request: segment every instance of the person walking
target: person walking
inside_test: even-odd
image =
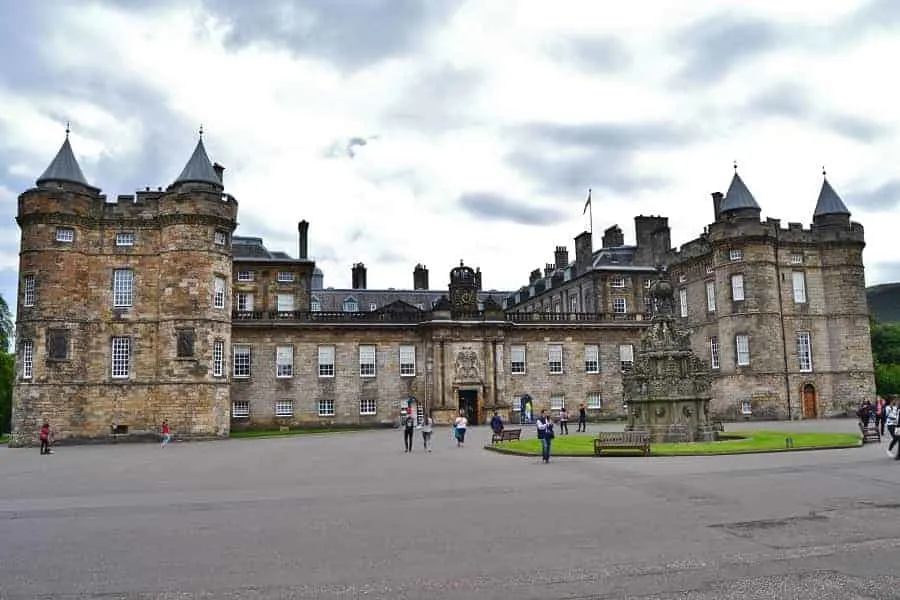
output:
[[[541,440],[542,450],[542,459],[545,464],[550,462],[550,458],[551,446],[554,435],[552,419],[546,413],[546,411],[542,411],[540,416],[537,421],[536,425],[537,429],[537,437]]]
[[[878,430],[881,437],[884,437],[886,425],[885,419],[886,417],[885,413],[886,403],[884,398],[878,396],[875,406],[875,425]]]
[[[465,438],[468,422],[464,412],[460,412],[460,416],[455,419],[455,430],[457,445],[457,447],[464,447]]]
[[[407,416],[404,422],[404,438],[405,452],[409,453],[412,452],[415,423],[411,416]]]
[[[40,449],[40,455],[53,454],[53,452],[50,448],[50,444],[51,430],[49,422],[45,420],[42,425],[39,431]]]
[[[885,415],[886,427],[891,437],[891,441],[887,449],[887,454],[896,460],[900,460],[900,447],[896,456],[892,453],[894,446],[900,444],[900,417],[900,402],[897,398],[893,398],[885,408]]]
[[[167,419],[164,419],[161,430],[163,440],[162,438],[161,448],[165,448],[169,443],[171,438],[171,434],[169,426]]]
[[[426,416],[423,421],[422,428],[423,446],[426,452],[431,452],[431,441],[433,430],[433,418],[430,416]]]
[[[582,403],[579,408],[579,414],[578,427],[577,432],[586,432],[586,407],[584,403]]]
[[[566,434],[564,435],[569,435],[568,426],[568,418],[569,420],[567,409],[563,405],[559,412],[559,421],[560,431],[561,435]]]

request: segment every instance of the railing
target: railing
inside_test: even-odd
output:
[[[565,322],[603,322],[626,321],[649,321],[652,315],[645,313],[585,313],[577,312],[573,313],[539,312],[510,312],[505,314],[508,321],[519,323],[538,322],[552,322],[556,321]]]
[[[256,311],[234,311],[232,317],[234,323],[252,321],[280,321],[314,323],[418,323],[434,319],[436,315],[429,311],[369,311],[355,312],[331,311]],[[541,312],[507,312],[504,317],[506,321],[523,324],[555,322],[584,323],[641,322],[650,320],[650,315],[643,313],[571,313]],[[481,311],[464,313],[453,311],[450,316],[452,320],[478,321],[486,319],[486,313]]]

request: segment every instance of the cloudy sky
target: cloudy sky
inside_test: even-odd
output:
[[[866,263],[868,284],[900,280],[900,259],[890,241],[899,228],[900,95],[892,57],[900,56],[900,3],[893,0],[816,2],[667,0],[609,4],[594,1],[332,0],[56,1],[0,0],[0,294],[11,300],[15,294],[17,259],[16,197],[43,171],[63,140],[65,121],[72,122],[72,143],[87,179],[112,198],[149,186],[165,186],[175,178],[190,155],[201,123],[210,157],[226,166],[225,186],[240,202],[238,235],[264,236],[268,247],[296,254],[296,221],[310,220],[310,251],[325,272],[326,286],[349,287],[352,262],[367,263],[369,287],[410,287],[416,262],[429,266],[432,287],[445,287],[448,270],[461,259],[483,270],[485,288],[514,289],[527,282],[529,271],[551,260],[555,245],[568,245],[588,224],[582,211],[587,189],[593,187],[595,232],[619,223],[631,243],[635,214],[668,215],[678,245],[698,235],[712,218],[710,192],[726,190],[734,162],[767,216],[809,224],[825,165],[829,179],[867,233]]]

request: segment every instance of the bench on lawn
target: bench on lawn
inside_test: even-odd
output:
[[[493,432],[491,443],[494,444],[507,441],[520,440],[521,433],[522,429],[505,429],[499,432]]]
[[[868,425],[864,426],[862,422],[858,422],[863,438],[863,443],[880,443],[881,439],[879,428],[871,420]]]
[[[600,455],[604,449],[614,449],[619,450],[624,449],[641,451],[644,456],[649,455],[650,449],[650,436],[649,432],[641,431],[627,431],[623,432],[600,432],[597,438],[594,439],[594,451],[596,455]]]

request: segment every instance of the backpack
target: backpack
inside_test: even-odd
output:
[[[548,419],[544,435],[545,439],[553,439],[555,436],[552,420],[551,422]]]

